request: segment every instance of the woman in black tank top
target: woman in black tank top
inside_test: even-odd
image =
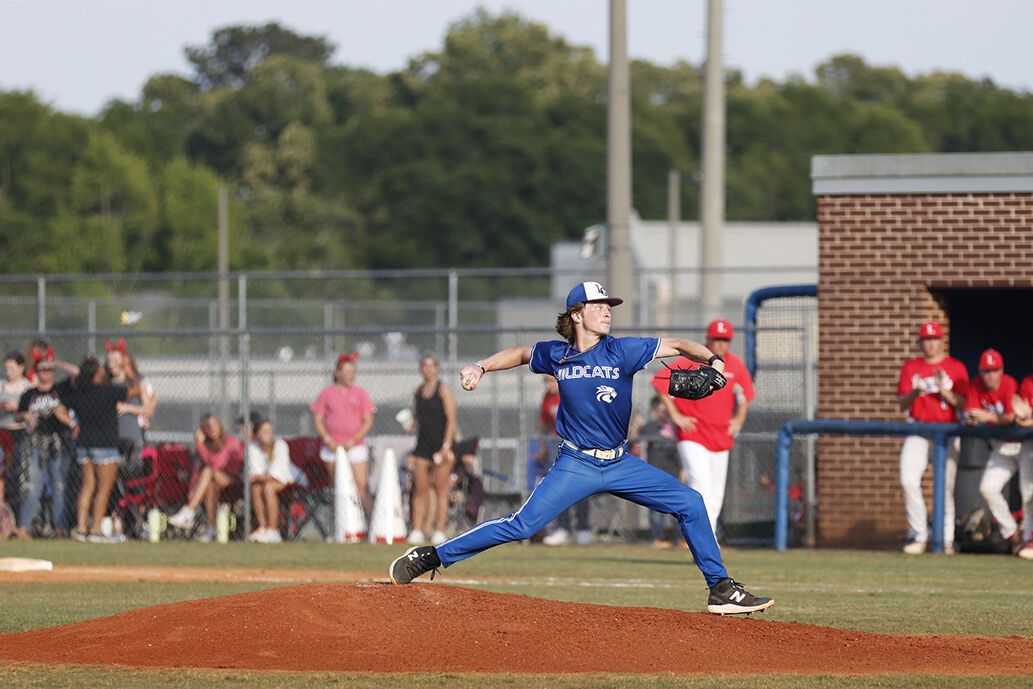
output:
[[[420,370],[424,382],[414,391],[413,406],[417,437],[416,445],[407,462],[413,477],[412,510],[412,529],[407,540],[411,543],[424,543],[429,541],[436,544],[444,541],[449,505],[448,493],[450,477],[455,461],[452,445],[456,430],[456,410],[454,397],[450,389],[438,380],[438,361],[434,355],[425,355],[420,362]]]

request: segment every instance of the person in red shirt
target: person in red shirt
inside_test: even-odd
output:
[[[670,369],[663,367],[655,375],[652,382],[676,427],[677,448],[688,478],[688,485],[703,496],[712,531],[716,531],[716,524],[723,505],[730,450],[746,419],[749,404],[756,398],[753,382],[743,361],[729,351],[734,330],[730,321],[718,319],[708,325],[705,346],[725,362],[724,374],[728,384],[702,400],[673,399],[669,395]],[[681,356],[670,368],[677,369],[694,369],[699,365]]]
[[[198,508],[203,501],[208,525],[202,540],[212,540],[215,535],[216,511],[221,492],[235,483],[240,483],[243,465],[243,447],[236,437],[227,433],[221,420],[214,414],[209,414],[204,417],[195,433],[195,449],[202,463],[188,501],[177,513],[168,519],[168,523],[178,528],[189,530],[193,528]]]
[[[1024,546],[1018,552],[1019,557],[1033,560],[1033,440],[1025,440],[1022,444],[1018,464],[1020,491],[1024,516],[1022,528]],[[1013,410],[1015,414],[1015,425],[1026,428],[1033,427],[1033,375],[1028,375],[1020,384],[1017,398],[1013,398]]]
[[[906,413],[909,423],[953,423],[958,421],[957,412],[963,408],[969,387],[969,377],[965,366],[958,360],[945,354],[942,325],[935,321],[927,321],[919,327],[918,341],[922,356],[907,360],[901,369],[897,390],[899,406]],[[933,449],[931,439],[915,435],[905,437],[900,456],[900,479],[909,531],[909,539],[902,549],[906,554],[920,554],[926,552],[929,535],[926,505],[923,497],[921,481]],[[955,437],[949,442],[945,478],[944,527],[944,553],[953,553],[955,510],[954,489],[960,450],[960,438]]]
[[[970,388],[965,405],[964,422],[968,425],[986,424],[1004,426],[1014,424],[1013,399],[1018,391],[1018,385],[1014,378],[1004,372],[1001,354],[993,349],[987,349],[981,355],[979,365],[979,377]],[[989,457],[979,486],[980,492],[998,526],[1001,536],[1011,542],[1013,552],[1018,552],[1024,543],[1008,504],[1002,493],[1005,486],[1016,472],[1022,443],[1015,441],[991,440],[992,451]]]

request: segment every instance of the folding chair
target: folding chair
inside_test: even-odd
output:
[[[318,517],[318,512],[325,507],[332,515],[333,505],[333,488],[327,467],[319,455],[322,443],[319,437],[298,437],[285,440],[288,445],[291,462],[303,472],[308,482],[307,487],[296,483],[288,484],[280,494],[280,528],[287,540],[296,540],[301,534],[304,527],[311,522],[324,540],[331,536],[332,526],[322,524]]]
[[[119,501],[119,506],[125,511],[144,516],[153,507],[168,513],[188,500],[192,469],[191,455],[186,447],[175,445],[156,447],[145,447],[140,451],[145,461],[150,460],[151,471],[149,475],[136,479],[125,481],[125,493]]]

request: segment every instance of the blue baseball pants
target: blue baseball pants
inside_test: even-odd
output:
[[[615,460],[603,461],[561,444],[555,464],[522,506],[515,512],[505,517],[487,520],[436,547],[442,565],[446,567],[499,544],[530,538],[559,514],[580,500],[593,494],[605,492],[675,517],[697,565],[709,586],[728,576],[700,494],[683,484],[671,475],[627,453]]]

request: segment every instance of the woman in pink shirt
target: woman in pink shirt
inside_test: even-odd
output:
[[[202,420],[200,426],[195,433],[195,447],[202,464],[188,502],[168,520],[171,525],[186,530],[193,528],[197,510],[203,500],[208,525],[205,535],[206,540],[211,540],[214,536],[216,520],[216,510],[221,492],[232,484],[240,481],[243,461],[243,449],[237,438],[226,433],[224,425],[216,415],[208,414]]]
[[[337,450],[341,447],[347,455],[358,494],[367,517],[372,516],[372,502],[368,482],[369,451],[364,441],[373,424],[373,418],[376,408],[367,392],[355,383],[357,372],[355,361],[358,356],[356,352],[350,355],[340,354],[333,375],[333,383],[322,390],[310,407],[313,417],[313,424],[323,443],[320,454],[333,478]]]

